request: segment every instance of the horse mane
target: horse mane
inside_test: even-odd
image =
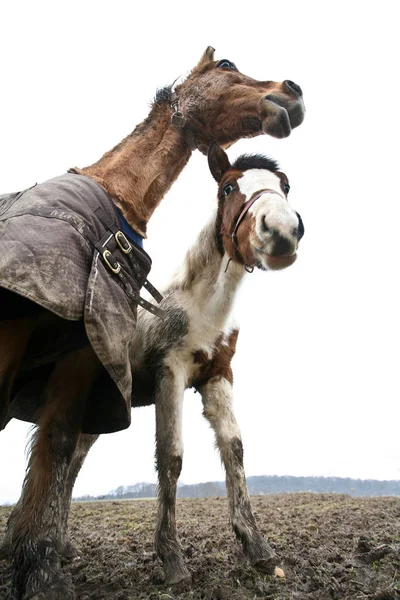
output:
[[[278,162],[264,155],[260,154],[243,154],[236,159],[232,165],[232,168],[244,171],[251,169],[267,169],[273,172],[279,171],[279,166]]]
[[[156,92],[154,100],[153,99],[153,104],[163,104],[170,103],[171,99],[171,90],[172,86],[171,85],[167,85],[157,89]]]

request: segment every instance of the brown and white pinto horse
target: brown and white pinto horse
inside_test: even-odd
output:
[[[209,167],[219,185],[217,211],[187,254],[182,266],[165,291],[165,308],[167,316],[161,327],[152,314],[140,313],[133,361],[134,382],[133,407],[155,402],[156,414],[156,459],[159,481],[159,507],[155,543],[158,554],[163,561],[167,583],[176,583],[189,576],[179,547],[175,519],[176,487],[181,470],[183,454],[182,429],[182,407],[185,388],[193,387],[201,394],[204,415],[215,432],[216,441],[226,473],[226,483],[232,527],[252,565],[266,573],[274,573],[276,557],[259,530],[251,508],[245,477],[241,436],[232,408],[232,392],[233,376],[231,362],[235,352],[239,330],[233,323],[232,310],[238,288],[246,272],[256,267],[265,270],[275,270],[287,267],[295,261],[299,242],[305,231],[300,215],[287,204],[289,181],[275,161],[259,155],[241,156],[231,165],[225,152],[214,143],[209,149]]]
[[[143,311],[139,315],[134,340],[132,362],[134,377],[132,407],[156,404],[156,457],[159,480],[159,507],[155,543],[157,552],[164,564],[166,583],[173,584],[190,578],[179,547],[175,518],[176,488],[182,465],[183,452],[182,433],[182,406],[185,388],[193,387],[201,393],[204,409],[203,414],[214,430],[217,444],[226,472],[226,482],[232,527],[252,565],[266,573],[274,573],[277,559],[259,530],[251,508],[243,464],[243,450],[239,428],[232,409],[232,390],[233,376],[231,362],[234,355],[239,331],[233,324],[232,311],[237,290],[247,271],[256,267],[267,270],[285,268],[295,261],[298,244],[304,233],[301,217],[287,203],[288,179],[274,161],[259,155],[240,156],[231,166],[226,154],[214,142],[209,149],[209,163],[212,174],[219,184],[218,209],[187,254],[182,266],[164,291],[166,318],[162,323],[155,316]],[[97,436],[81,435],[72,463],[73,467],[63,489],[61,501],[64,510],[63,523],[65,528],[74,481],[86,455]],[[66,546],[63,551],[68,554],[72,547]],[[14,527],[12,517],[8,528]]]
[[[194,148],[205,152],[213,140],[226,147],[240,139],[265,133],[280,138],[286,137],[304,118],[304,109],[301,88],[289,80],[279,83],[255,80],[240,73],[230,60],[214,60],[214,51],[210,46],[186,79],[158,92],[149,116],[130,135],[93,165],[74,171],[92,179],[106,190],[131,226],[142,236],[146,236],[146,226],[156,207],[188,161]],[[89,343],[55,359],[44,396],[45,400],[32,447],[22,495],[11,520],[10,534],[13,551],[13,588],[16,598],[26,600],[39,596],[43,600],[75,598],[69,581],[61,574],[59,553],[62,549],[66,515],[63,497],[65,482],[71,487],[82,462],[81,435],[87,397],[104,368]],[[46,310],[36,312],[29,308],[27,314],[15,319],[3,314],[0,327],[0,430],[6,420],[10,395],[21,367],[28,344],[39,322],[48,317]],[[168,564],[169,559],[162,541],[164,533],[171,527],[169,522],[159,535],[158,548]],[[169,320],[157,327],[174,327],[164,340],[170,340],[177,334],[174,321]],[[146,350],[134,344],[132,361],[145,360],[136,355]],[[158,458],[161,480],[168,480],[162,458]],[[173,414],[164,432],[172,431],[175,440],[175,418]],[[244,225],[238,231],[237,244],[241,248]],[[174,580],[177,567],[170,566],[168,578]],[[180,448],[173,446],[174,456],[180,457]],[[237,271],[235,267],[227,273],[231,279]],[[159,439],[159,447],[170,442]],[[174,376],[168,385],[177,386]],[[260,259],[258,251],[255,247],[254,258]],[[250,259],[250,246],[244,260]],[[168,398],[176,397],[172,388]],[[207,368],[203,365],[199,370],[199,375]],[[198,359],[204,356],[199,347]],[[180,463],[176,458],[175,474]],[[166,418],[164,412],[157,419]],[[171,488],[166,497],[173,495]]]

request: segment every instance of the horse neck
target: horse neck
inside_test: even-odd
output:
[[[97,182],[108,192],[131,226],[142,236],[146,237],[147,224],[156,207],[189,160],[191,152],[186,143],[181,129],[171,124],[171,108],[167,103],[154,105],[147,119],[137,126],[134,131],[112,150],[108,152],[98,161],[92,165],[82,169],[75,169],[78,173],[88,176]]]
[[[216,221],[215,216],[204,228],[198,237],[196,242],[189,250],[182,265],[174,279],[173,287],[190,293],[198,308],[203,307],[208,311],[211,303],[222,312],[229,313],[232,307],[236,294],[245,274],[243,266],[233,261],[228,262],[229,258],[225,252],[221,254],[216,228]]]

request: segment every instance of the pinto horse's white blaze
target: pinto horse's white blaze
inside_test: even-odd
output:
[[[294,262],[298,244],[297,233],[299,225],[299,219],[297,214],[288,204],[285,193],[282,188],[281,180],[278,175],[265,169],[248,169],[237,181],[240,192],[245,196],[245,201],[250,200],[257,193],[265,191],[249,209],[249,213],[255,220],[254,233],[252,237],[252,243],[256,250],[257,256],[265,268],[273,269],[282,268],[288,266]],[[284,240],[285,244],[284,251],[277,252],[277,239]]]

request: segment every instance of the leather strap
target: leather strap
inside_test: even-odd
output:
[[[242,206],[241,211],[236,221],[232,234],[230,234],[237,254],[243,263],[243,259],[238,246],[237,233],[240,225],[243,221],[249,210],[254,203],[263,195],[267,193],[272,193],[284,197],[275,190],[266,188],[257,193],[251,198],[245,202]],[[249,267],[249,265],[245,265],[245,268]]]
[[[111,226],[108,238],[103,244],[97,242],[96,247],[102,259],[104,265],[119,282],[124,290],[127,296],[137,304],[162,319],[165,319],[165,312],[161,309],[141,297],[139,292],[134,289],[139,288],[143,285],[159,304],[163,297],[153,285],[146,279],[141,279],[144,274],[134,256],[134,250],[144,252],[142,249],[135,244],[130,251],[128,255],[133,268],[132,273],[128,273],[117,260],[114,255],[115,252],[121,252],[119,246],[115,241],[115,236],[119,230]],[[109,248],[107,243],[113,242]],[[135,275],[140,281],[136,282]],[[107,257],[104,256],[105,252],[107,252]]]

